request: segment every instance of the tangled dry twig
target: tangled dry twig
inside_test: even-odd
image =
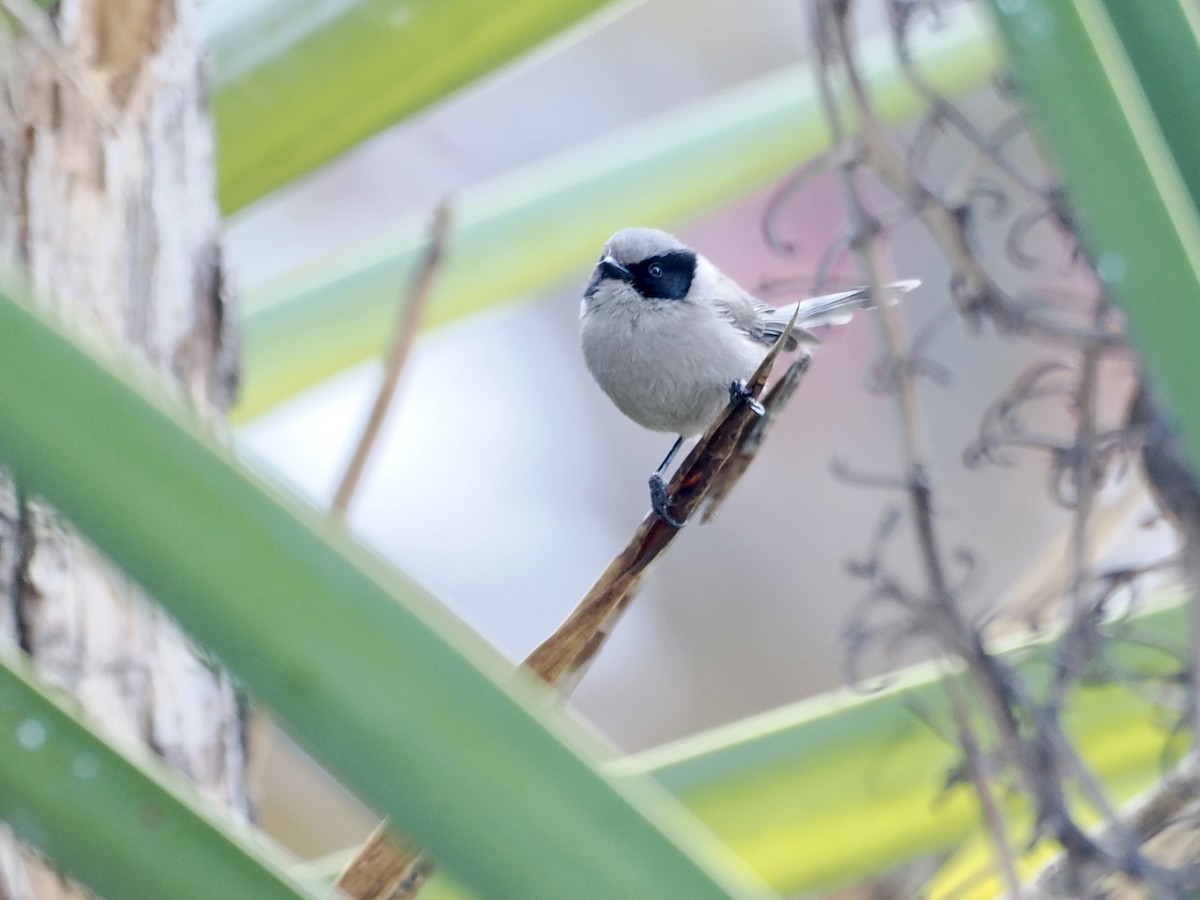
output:
[[[1101,648],[1114,637],[1112,597],[1156,566],[1136,567],[1117,580],[1095,572],[1093,524],[1102,488],[1131,437],[1130,428],[1101,422],[1102,366],[1127,355],[1119,316],[1114,312],[1075,232],[1068,199],[1045,173],[1030,174],[1005,152],[1020,132],[1018,117],[1010,115],[990,131],[930,88],[908,49],[908,33],[921,18],[936,19],[948,4],[930,0],[886,0],[890,30],[908,82],[925,98],[930,111],[906,146],[885,129],[865,86],[851,25],[853,1],[821,0],[811,7],[814,53],[820,61],[822,99],[835,137],[851,231],[844,241],[875,290],[881,281],[880,237],[886,231],[864,200],[860,184],[873,178],[902,200],[951,265],[951,291],[960,314],[973,326],[989,321],[1000,335],[1035,339],[1059,354],[1030,368],[985,414],[979,438],[965,454],[970,465],[1009,463],[1015,453],[1031,449],[1049,452],[1049,498],[1071,512],[1060,637],[1047,684],[1035,689],[986,644],[983,627],[964,612],[963,587],[948,576],[956,559],[971,573],[974,556],[963,548],[948,550],[935,510],[936,478],[928,462],[920,405],[913,387],[917,351],[887,308],[878,316],[883,391],[893,396],[904,453],[899,476],[871,477],[872,486],[903,490],[924,584],[912,586],[888,567],[884,550],[896,538],[899,515],[890,509],[867,558],[852,570],[869,584],[866,599],[849,627],[851,660],[873,641],[921,640],[960,662],[970,676],[971,700],[955,696],[956,730],[1010,896],[1021,896],[1023,889],[1013,861],[1013,825],[996,814],[994,772],[1007,771],[1035,808],[1032,838],[1051,838],[1063,849],[1063,858],[1045,878],[1072,896],[1091,896],[1102,881],[1115,874],[1159,897],[1180,897],[1200,885],[1194,864],[1171,865],[1150,857],[1137,814],[1122,815],[1067,735],[1062,716],[1065,700],[1086,679],[1122,677],[1106,665]],[[1008,215],[1004,260],[1013,270],[1047,271],[1091,287],[1086,320],[1037,293],[1023,298],[1006,289],[974,238],[983,203],[993,216]],[[962,168],[937,184],[924,173],[924,159],[941,139],[956,141]],[[1055,403],[1074,418],[1069,435],[1048,434],[1028,424],[1025,413],[1039,403]],[[989,745],[982,747],[966,708],[974,702],[987,714]],[[1084,806],[1101,817],[1105,827],[1092,833],[1080,824]],[[1053,239],[1033,250],[1033,229],[1048,229]],[[873,628],[866,619],[889,609],[887,625]]]

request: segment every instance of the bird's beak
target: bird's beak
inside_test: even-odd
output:
[[[585,297],[590,298],[595,294],[601,282],[606,279],[615,279],[629,283],[634,279],[629,269],[619,263],[610,256],[606,256],[601,259],[594,271],[585,291]]]
[[[601,260],[597,268],[602,278],[611,278],[627,282],[631,282],[633,278],[631,271],[610,256],[605,256]]]

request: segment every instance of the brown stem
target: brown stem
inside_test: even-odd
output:
[[[561,687],[565,680],[572,681],[593,658],[630,602],[646,569],[667,547],[679,531],[649,512],[623,551],[609,564],[604,573],[560,628],[529,655],[523,664],[549,683]],[[668,488],[673,510],[686,519],[696,512],[706,498],[710,501],[703,516],[706,521],[748,466],[762,439],[762,430],[792,394],[808,367],[810,357],[800,357],[762,399],[767,416],[761,421],[748,404],[732,405],[695,447],[673,477]],[[770,365],[766,359],[749,387],[757,397]]]
[[[730,405],[694,447],[667,485],[673,513],[686,521],[706,503],[706,521],[746,469],[762,443],[766,428],[792,395],[809,366],[810,357],[801,355],[764,395],[767,378],[791,331],[791,324],[769,350],[747,386],[752,396],[761,397],[765,413],[761,419],[747,402]],[[523,665],[567,696],[633,600],[646,569],[665,551],[680,530],[648,512],[623,551],[615,557],[586,596],[558,629],[526,658]],[[424,852],[390,838],[386,821],[378,827],[340,876],[336,886],[355,900],[412,900],[433,868]]]
[[[960,685],[953,677],[946,677],[944,681],[951,708],[955,719],[959,745],[964,751],[967,771],[980,802],[986,828],[990,836],[998,865],[1007,886],[1010,900],[1019,900],[1022,896],[1021,883],[1004,820],[989,773],[986,758],[971,720],[969,705]]]
[[[337,487],[329,514],[338,520],[344,520],[394,400],[400,381],[444,256],[451,220],[449,205],[444,201],[435,208],[431,225],[428,247],[410,283],[402,313],[397,317],[393,336],[384,367],[383,376],[370,411],[355,446],[354,452]]]

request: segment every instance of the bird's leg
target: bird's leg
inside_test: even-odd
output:
[[[730,400],[731,404],[736,405],[743,402],[748,403],[753,411],[759,416],[765,416],[765,409],[761,403],[749,390],[744,380],[739,379],[732,382],[729,389]]]
[[[675,528],[682,528],[686,522],[678,520],[672,516],[669,510],[671,504],[664,481],[663,474],[679,450],[684,440],[682,434],[677,439],[664,459],[649,479],[649,484],[652,508],[655,514],[665,522]]]

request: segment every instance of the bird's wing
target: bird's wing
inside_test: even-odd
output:
[[[790,307],[782,320],[777,319],[780,311],[743,290],[731,279],[721,274],[719,278],[715,295],[715,305],[720,315],[729,321],[752,340],[770,346],[782,333],[792,313]],[[797,325],[793,330],[785,348],[790,351],[796,348],[799,343],[819,343],[815,337]]]
[[[762,322],[763,308],[765,304],[743,291],[732,280],[722,276],[714,296],[714,304],[718,313],[753,340],[761,340],[763,327]]]

